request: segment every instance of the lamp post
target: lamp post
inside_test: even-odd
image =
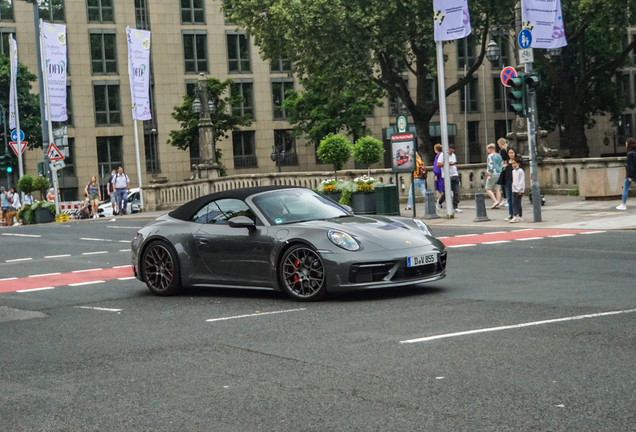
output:
[[[281,166],[285,156],[285,150],[283,145],[275,145],[271,147],[273,151],[270,156],[270,159],[275,162],[279,172],[281,172]]]
[[[497,43],[492,39],[487,46],[486,53],[486,58],[494,65],[498,65],[501,57],[501,50]],[[505,122],[506,132],[506,136],[509,132],[508,117],[507,96],[505,87],[502,82],[502,87],[504,99]],[[505,65],[500,65],[503,67]]]
[[[195,99],[192,105],[192,112],[199,114],[198,128],[199,130],[199,146],[201,161],[198,167],[198,171],[205,171],[207,174],[201,177],[214,178],[219,177],[219,167],[216,160],[215,153],[215,143],[213,127],[210,116],[215,114],[216,108],[214,103],[210,97],[207,85],[207,80],[202,72],[198,79],[198,85],[195,94]]]

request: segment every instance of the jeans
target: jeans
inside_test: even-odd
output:
[[[116,190],[117,202],[119,209],[120,214],[127,211],[127,189],[123,188],[125,189],[118,189]]]
[[[414,178],[413,181],[414,181],[415,189],[419,189],[425,198],[426,190],[426,179]],[[413,187],[409,188],[409,195],[408,200],[407,207],[412,208],[414,199],[413,196]]]
[[[515,216],[523,217],[522,216],[522,202],[523,194],[519,195],[519,193],[515,192],[513,192],[513,200],[514,207],[513,212]]]
[[[513,217],[514,216],[513,212],[512,187],[512,183],[511,181],[507,181],[504,186],[505,192],[508,202],[509,217]]]
[[[624,186],[623,191],[622,200],[623,204],[625,204],[627,200],[629,187],[631,186],[632,181],[629,180],[629,178],[625,178]]]
[[[450,176],[451,189],[453,194],[452,200],[454,209],[458,209],[459,199],[459,176]],[[439,202],[440,206],[445,202],[446,196],[446,191],[444,191],[441,196]]]

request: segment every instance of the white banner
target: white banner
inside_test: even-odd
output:
[[[449,41],[464,38],[471,34],[471,28],[468,4],[467,0],[434,0],[434,38],[436,42],[441,41]]]
[[[531,31],[532,36],[531,48],[548,49],[560,48],[567,45],[561,6],[561,0],[522,0],[522,10],[523,28]]]
[[[55,122],[63,122],[68,120],[67,109],[66,91],[67,79],[67,49],[66,26],[57,24],[43,23],[43,35],[45,48],[46,68],[48,83],[48,89],[51,112],[51,120]]]
[[[135,120],[151,120],[151,115],[149,94],[150,80],[150,39],[151,33],[148,31],[127,28],[128,58],[129,76],[133,118]]]
[[[10,54],[10,58],[12,63],[11,72],[10,95],[9,107],[10,123],[10,129],[17,129],[15,104],[16,98],[15,96],[17,91],[16,86],[17,80],[18,60],[17,43],[10,34],[9,44]]]

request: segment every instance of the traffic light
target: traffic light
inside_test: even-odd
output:
[[[526,117],[528,104],[527,93],[527,82],[526,84],[527,74],[521,74],[516,77],[509,79],[507,83],[511,90],[507,93],[508,98],[509,110],[513,111],[517,115],[521,117]]]
[[[5,155],[0,155],[0,171],[6,171],[7,173],[11,173],[12,171],[12,167],[11,156],[8,154],[3,154]]]
[[[538,89],[538,88],[540,84],[540,77],[538,74],[532,73],[528,73],[530,74],[527,74],[525,79],[526,83],[526,89],[527,93],[529,93],[533,92]],[[528,99],[531,96],[527,95]]]

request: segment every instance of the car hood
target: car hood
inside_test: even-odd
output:
[[[398,250],[416,247],[435,245],[433,246],[444,247],[435,237],[425,235],[423,231],[414,223],[412,219],[400,217],[366,216],[353,216],[341,218],[326,220],[304,222],[303,224],[311,227],[342,231],[351,235],[363,245],[368,242],[386,250]]]

